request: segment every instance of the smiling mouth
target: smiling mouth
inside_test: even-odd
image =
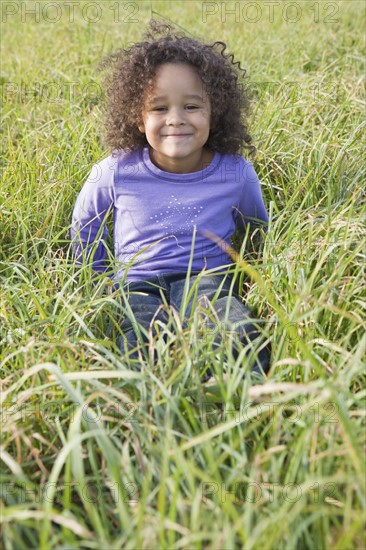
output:
[[[162,137],[187,137],[193,135],[191,134],[171,134],[167,135],[163,135]]]

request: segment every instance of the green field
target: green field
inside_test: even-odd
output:
[[[0,359],[2,386],[1,501],[1,545],[5,550],[37,548],[72,549],[336,549],[365,548],[365,316],[365,273],[364,118],[365,106],[364,47],[365,5],[363,1],[149,2],[21,2],[2,1],[2,183],[0,193]],[[70,253],[69,230],[74,201],[93,164],[109,154],[103,143],[101,81],[97,66],[103,55],[140,39],[151,16],[167,18],[206,41],[224,40],[248,72],[253,88],[252,134],[258,151],[253,163],[260,177],[270,218],[269,231],[259,253],[250,252],[250,261],[236,264],[250,305],[266,322],[273,349],[272,367],[266,383],[240,377],[241,365],[222,347],[220,354],[214,355],[209,338],[198,337],[196,316],[186,331],[179,331],[179,318],[152,344],[158,353],[157,363],[147,357],[140,372],[132,371],[114,344],[120,307],[118,296],[108,291],[105,278],[92,285],[90,269],[74,267]],[[218,385],[206,386],[200,380],[200,370],[209,365],[215,370]]]

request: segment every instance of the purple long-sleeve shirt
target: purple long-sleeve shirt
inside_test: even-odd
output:
[[[119,280],[125,276],[128,281],[143,280],[158,274],[187,271],[194,239],[192,271],[215,268],[230,263],[230,259],[222,247],[208,237],[208,231],[229,245],[236,223],[242,227],[250,221],[268,222],[258,178],[252,164],[239,155],[223,155],[216,152],[210,164],[201,171],[185,174],[165,172],[152,164],[147,147],[133,152],[117,152],[94,166],[77,199],[73,213],[71,233],[76,257],[80,263],[84,252],[97,273],[107,270],[106,220],[109,213],[113,212],[114,224],[114,250],[116,265],[113,278]]]

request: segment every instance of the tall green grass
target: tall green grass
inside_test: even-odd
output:
[[[273,22],[261,1],[262,18],[255,24],[228,15],[225,22],[221,10],[203,20],[204,3],[138,2],[137,24],[114,20],[110,2],[101,2],[102,16],[97,25],[83,20],[80,4],[71,23],[65,10],[58,23],[9,16],[3,27],[3,140],[0,227],[1,290],[0,294],[2,406],[1,532],[3,548],[200,548],[337,549],[364,548],[365,489],[364,262],[365,217],[363,150],[364,145],[363,2],[306,3],[300,1],[301,17],[295,24],[282,20],[285,2],[274,8]],[[160,336],[150,340],[150,353],[142,361],[141,371],[134,370],[115,345],[121,308],[119,294],[109,291],[106,279],[92,284],[90,270],[74,267],[69,248],[69,224],[74,201],[93,163],[107,154],[102,142],[100,76],[95,69],[102,55],[140,38],[151,13],[174,20],[187,30],[210,41],[225,40],[247,69],[253,83],[253,131],[258,150],[255,161],[270,214],[269,230],[259,254],[246,252],[235,268],[249,305],[264,319],[273,350],[272,368],[266,382],[241,377],[243,357],[233,358],[226,340],[218,353],[211,347],[213,335],[202,333],[198,309],[184,331],[179,316],[172,313],[168,327],[159,327]],[[215,384],[203,384],[200,374],[209,365],[215,373]]]

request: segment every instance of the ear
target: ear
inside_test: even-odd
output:
[[[142,123],[138,125],[138,130],[141,132],[139,133],[145,134],[145,127],[143,121]]]

